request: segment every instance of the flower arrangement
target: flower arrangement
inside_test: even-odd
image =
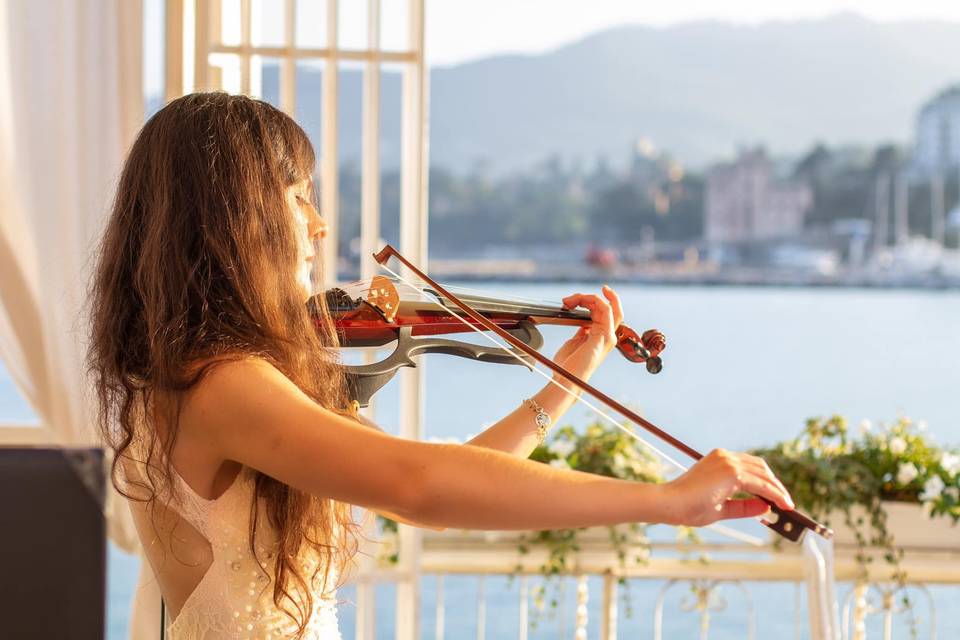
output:
[[[888,529],[884,501],[896,501],[922,504],[927,516],[960,520],[960,452],[939,447],[927,436],[925,425],[903,418],[875,429],[869,422],[862,422],[856,435],[852,435],[844,417],[810,418],[799,437],[751,452],[764,458],[789,489],[797,506],[827,523],[839,513],[856,538],[857,559],[866,574],[866,565],[874,560],[868,550],[878,547],[892,567],[895,580],[902,586],[905,577],[899,567],[903,549],[896,548]],[[534,450],[530,459],[552,466],[634,481],[663,482],[660,461],[619,428],[594,422],[579,432],[570,425],[555,430],[548,442]],[[565,529],[521,533],[517,550],[524,555],[536,546],[548,549],[547,559],[540,569],[548,581],[534,592],[535,612],[544,610],[550,580],[573,571],[583,529]],[[650,555],[645,526],[637,523],[609,527],[609,540],[623,570],[629,563],[644,564]],[[391,564],[397,563],[396,522],[379,517],[385,535],[380,561]],[[678,538],[694,547],[698,541],[694,529],[678,527]],[[621,577],[626,615],[631,615],[629,583]],[[551,608],[559,606],[555,595],[549,599]],[[458,442],[450,438],[433,441]],[[708,561],[702,553],[697,560]]]
[[[627,480],[647,482],[663,482],[659,461],[633,438],[616,427],[594,423],[589,425],[580,433],[570,425],[554,430],[549,440],[532,452],[529,459],[563,469],[570,469]],[[519,554],[527,554],[535,547],[547,548],[547,561],[539,568],[547,582],[534,590],[533,599],[536,611],[543,611],[548,600],[552,610],[558,606],[555,588],[550,595],[547,589],[551,581],[574,571],[573,558],[580,549],[580,539],[585,528],[526,532],[519,534],[518,547]],[[637,522],[607,527],[610,543],[622,568],[629,563],[643,564],[649,558],[649,542],[645,534],[646,526]],[[379,517],[384,535],[384,544],[380,554],[380,562],[394,564],[397,560],[396,537],[396,522]],[[628,617],[632,610],[629,594],[629,583],[620,578],[625,609]],[[681,538],[693,540],[692,530],[680,527]],[[434,441],[451,442],[451,439],[439,440]]]
[[[579,434],[572,426],[565,426],[556,430],[549,441],[535,449],[529,459],[563,469],[570,469],[620,479],[644,482],[663,482],[661,464],[650,452],[638,445],[637,441],[616,427],[593,422]],[[521,535],[519,546],[520,554],[527,554],[533,546],[545,546],[548,551],[547,561],[541,568],[541,572],[547,579],[574,571],[571,558],[580,548],[578,537],[584,529],[562,529],[528,532]],[[649,541],[646,536],[646,527],[638,522],[607,527],[609,540],[621,567],[625,569],[628,562],[639,564],[645,563],[649,557]],[[632,611],[628,582],[622,576],[618,581],[623,588],[623,601],[628,618]],[[538,611],[543,611],[547,593],[547,584],[536,589],[534,601]],[[558,603],[555,595],[549,599],[551,608],[555,609]]]
[[[928,517],[944,517],[956,522],[960,517],[960,453],[937,446],[926,433],[926,424],[902,417],[893,423],[876,428],[868,421],[861,422],[857,435],[851,434],[846,420],[840,416],[808,419],[804,430],[797,438],[780,443],[771,448],[755,450],[754,454],[765,458],[772,469],[791,490],[792,497],[799,507],[828,522],[832,514],[841,513],[846,524],[854,533],[858,548],[857,559],[864,571],[872,559],[867,552],[870,547],[883,549],[886,560],[895,567],[894,575],[902,584],[903,576],[898,566],[903,552],[896,547],[887,527],[887,516],[882,505],[886,501],[920,503]]]

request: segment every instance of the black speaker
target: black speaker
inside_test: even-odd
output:
[[[103,513],[106,483],[102,449],[0,447],[0,639],[40,639],[99,640],[105,637],[106,529]]]

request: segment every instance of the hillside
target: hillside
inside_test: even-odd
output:
[[[938,90],[960,78],[960,25],[934,22],[878,23],[847,14],[817,20],[744,26],[715,22],[690,23],[666,28],[630,26],[605,31],[537,56],[500,56],[431,71],[431,163],[464,171],[480,160],[495,172],[521,167],[553,154],[589,162],[603,153],[615,161],[624,158],[633,140],[643,135],[687,164],[697,166],[732,153],[737,145],[762,142],[777,153],[798,153],[818,140],[833,144],[909,141],[917,108]],[[360,72],[345,71],[341,73],[341,135],[344,159],[359,157]],[[389,165],[399,154],[400,76],[386,73],[383,90],[385,162]],[[297,84],[303,95],[320,94],[320,73],[301,73]],[[319,131],[319,114],[303,111],[299,117],[315,136]]]

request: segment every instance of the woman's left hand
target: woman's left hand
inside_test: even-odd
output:
[[[608,286],[604,285],[602,289],[603,297],[592,294],[573,294],[562,299],[565,309],[583,307],[590,311],[591,323],[579,329],[573,337],[564,343],[555,355],[554,360],[570,372],[586,381],[617,343],[615,332],[623,320],[622,306],[618,295]]]

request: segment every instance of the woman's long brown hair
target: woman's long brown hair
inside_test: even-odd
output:
[[[183,397],[213,365],[250,356],[268,360],[317,403],[341,413],[347,406],[344,377],[334,351],[338,339],[331,323],[317,329],[310,320],[297,279],[297,234],[285,194],[287,187],[312,176],[315,160],[313,148],[303,130],[289,117],[264,101],[217,92],[190,94],[170,102],[145,124],[127,156],[99,252],[90,295],[91,331],[88,364],[97,396],[100,433],[113,452],[112,483],[124,496],[153,504],[158,495],[178,496],[170,461],[177,434]],[[275,529],[279,544],[273,563],[273,602],[298,624],[301,637],[314,609],[311,587],[322,568],[324,593],[336,587],[327,583],[331,567],[342,577],[357,548],[357,530],[349,505],[299,491],[257,471],[251,511],[250,549],[263,568],[256,551],[258,498],[265,498],[267,520]],[[117,476],[122,458],[133,459],[141,451],[149,485],[147,499],[124,492]],[[162,432],[153,422],[147,407],[159,396],[173,398]],[[311,576],[304,576],[296,560],[311,546],[322,560]]]

